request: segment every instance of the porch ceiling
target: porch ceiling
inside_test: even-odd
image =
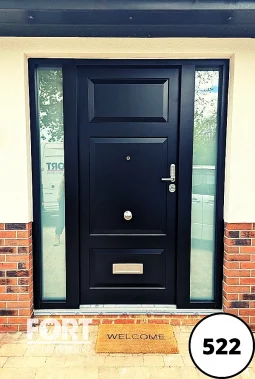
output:
[[[211,1],[203,0],[199,1],[183,0],[175,1],[165,0],[47,0],[0,0],[0,36],[47,37],[183,37],[246,38],[255,37],[255,1]]]

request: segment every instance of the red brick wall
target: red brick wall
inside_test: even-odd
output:
[[[0,331],[17,331],[26,329],[27,318],[31,317],[33,310],[33,273],[32,250],[32,223],[0,223]]]
[[[255,330],[255,223],[225,223],[224,251],[223,288],[223,307],[224,311],[234,314],[240,317],[249,324],[252,329]]]
[[[197,324],[205,316],[201,315],[180,315],[175,314],[163,315],[117,315],[109,315],[79,315],[57,316],[50,316],[56,319],[61,323],[61,320],[65,318],[78,318],[76,319],[86,318],[91,319],[93,325],[106,324],[139,324],[143,323],[156,324],[168,324],[176,326],[185,326],[187,325],[192,326]],[[36,317],[41,321],[49,316],[40,316],[41,317]]]

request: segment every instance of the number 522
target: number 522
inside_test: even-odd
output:
[[[204,338],[203,348],[204,346],[203,354],[208,355],[210,355],[214,353],[220,355],[228,355],[226,354],[236,355],[241,354],[241,351],[236,349],[238,349],[240,345],[240,340],[236,338],[233,338],[228,341],[224,338],[220,338],[215,341],[211,338],[206,338],[205,340]],[[227,346],[229,344],[233,345],[229,351],[225,350],[224,350]],[[214,345],[216,343],[221,346],[216,348]]]

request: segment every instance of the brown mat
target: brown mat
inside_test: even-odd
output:
[[[131,354],[142,353],[159,354],[157,353],[166,354],[174,354],[178,353],[178,349],[172,326],[171,325],[157,324],[104,324],[99,326],[96,348],[96,353],[126,353]]]

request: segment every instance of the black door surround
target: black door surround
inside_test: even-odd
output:
[[[176,284],[176,307],[182,309],[215,308],[220,309],[222,304],[223,233],[224,229],[223,216],[225,153],[227,105],[228,71],[228,60],[156,60],[142,59],[130,60],[108,60],[50,59],[29,59],[29,79],[31,123],[33,184],[33,202],[34,218],[33,227],[34,287],[35,309],[58,309],[63,308],[78,309],[81,303],[80,292],[80,234],[79,223],[80,211],[79,166],[78,145],[80,138],[78,131],[78,125],[80,121],[77,114],[77,72],[88,67],[113,66],[137,67],[141,65],[156,68],[179,70],[178,144],[178,167],[176,167],[177,179],[176,183],[178,194],[176,201],[177,212],[178,216],[176,222],[176,264],[175,268]],[[41,298],[42,279],[41,262],[41,228],[40,189],[39,185],[40,181],[40,150],[38,134],[36,103],[36,73],[37,67],[62,67],[63,72],[65,152],[65,172],[66,202],[66,284],[67,296],[66,301],[56,300],[44,302]],[[220,70],[219,106],[218,119],[219,124],[218,143],[217,182],[216,225],[215,284],[215,301],[190,302],[190,255],[191,219],[192,156],[193,144],[194,83],[196,69],[207,69],[212,67]],[[108,235],[101,238],[107,242]],[[151,245],[149,248],[154,249],[159,247]],[[135,246],[141,250],[144,246]],[[160,183],[165,187],[167,183]],[[126,248],[131,248],[127,243]]]

